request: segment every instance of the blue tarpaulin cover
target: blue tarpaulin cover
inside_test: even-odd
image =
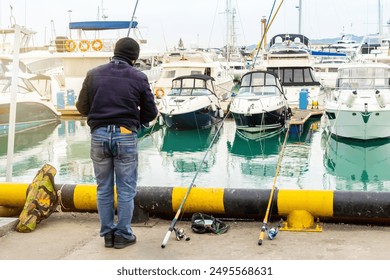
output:
[[[118,29],[124,29],[129,28],[130,24],[130,21],[85,21],[81,22],[70,22],[69,24],[69,28],[72,29],[93,30],[97,30]],[[133,20],[132,24],[132,28],[136,28],[138,24],[138,22]]]

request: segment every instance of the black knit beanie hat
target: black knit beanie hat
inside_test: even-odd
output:
[[[125,37],[118,40],[115,46],[114,52],[114,56],[124,59],[130,63],[131,61],[136,60],[138,59],[140,51],[140,47],[138,43],[133,39],[128,37]]]

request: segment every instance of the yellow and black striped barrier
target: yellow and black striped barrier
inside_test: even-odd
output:
[[[309,212],[314,218],[319,218],[323,221],[383,223],[390,224],[390,192],[370,192],[348,191],[316,190],[288,190],[278,189],[275,194],[271,210],[271,216],[285,217],[295,210],[303,210]],[[196,212],[200,212],[222,217],[237,218],[260,219],[264,216],[271,190],[234,188],[212,188],[194,187],[191,191],[184,206],[184,214],[189,215]],[[154,216],[168,218],[172,218],[180,205],[187,190],[187,187],[167,187],[139,186],[135,200],[136,206]],[[62,211],[89,212],[97,212],[96,193],[96,185],[76,184],[56,184],[56,189],[60,194],[60,203]],[[0,183],[0,206],[14,208],[22,208],[25,202],[28,183]]]

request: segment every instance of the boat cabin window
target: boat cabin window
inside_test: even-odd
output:
[[[390,87],[390,73],[389,69],[385,68],[368,68],[351,68],[339,69],[339,72],[336,86],[343,89],[359,89],[382,88],[386,88]]]
[[[320,84],[316,79],[312,70],[310,67],[288,68],[275,68],[271,67],[267,69],[267,70],[276,74],[277,74],[283,86],[291,86],[314,85],[320,85]]]
[[[191,70],[190,75],[201,75],[202,73],[202,71],[198,70]]]
[[[173,78],[175,77],[176,71],[174,70],[170,70],[168,71],[164,71],[162,74],[162,78]]]

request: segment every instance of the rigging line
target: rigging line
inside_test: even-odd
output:
[[[127,33],[127,37],[129,37],[132,26],[134,19],[135,13],[137,8],[138,2],[140,0],[137,0],[135,5],[131,19],[129,26],[128,32]]]
[[[266,29],[265,27],[264,33],[259,44],[258,45],[257,51],[255,56],[254,59],[252,67],[253,70],[256,60],[256,59],[259,53],[260,49],[260,47],[262,44],[266,35],[276,16],[279,11],[280,8],[284,1],[285,0],[282,0],[277,9],[270,22],[267,22]]]
[[[242,32],[245,45],[247,45],[247,43],[244,30],[245,30],[242,23],[242,19],[238,6],[237,0],[235,2],[236,6],[235,4],[236,7],[239,19],[241,28],[241,32]]]
[[[276,0],[274,0],[273,5],[270,12],[266,25],[264,32],[264,34],[262,36],[261,40],[257,46],[258,51],[257,51],[256,56],[257,58],[257,56],[259,52],[259,50],[262,44],[266,34],[267,28],[269,24],[271,17],[272,14],[276,3]],[[256,60],[256,58],[254,59]]]
[[[214,16],[212,24],[210,31],[210,34],[208,43],[207,47],[210,48],[210,43],[212,35],[212,33],[214,28],[216,16],[219,4],[219,0],[217,2],[216,8],[214,14]]]
[[[211,141],[209,146],[206,151],[204,156],[198,167],[194,177],[193,178],[189,186],[175,215],[165,236],[161,245],[162,248],[165,248],[166,245],[172,232],[173,231],[176,224],[180,215],[184,208],[184,205],[188,197],[201,168],[206,159],[207,156],[219,133],[226,119],[229,114],[229,112],[227,112],[225,116],[222,120],[214,136]]]

